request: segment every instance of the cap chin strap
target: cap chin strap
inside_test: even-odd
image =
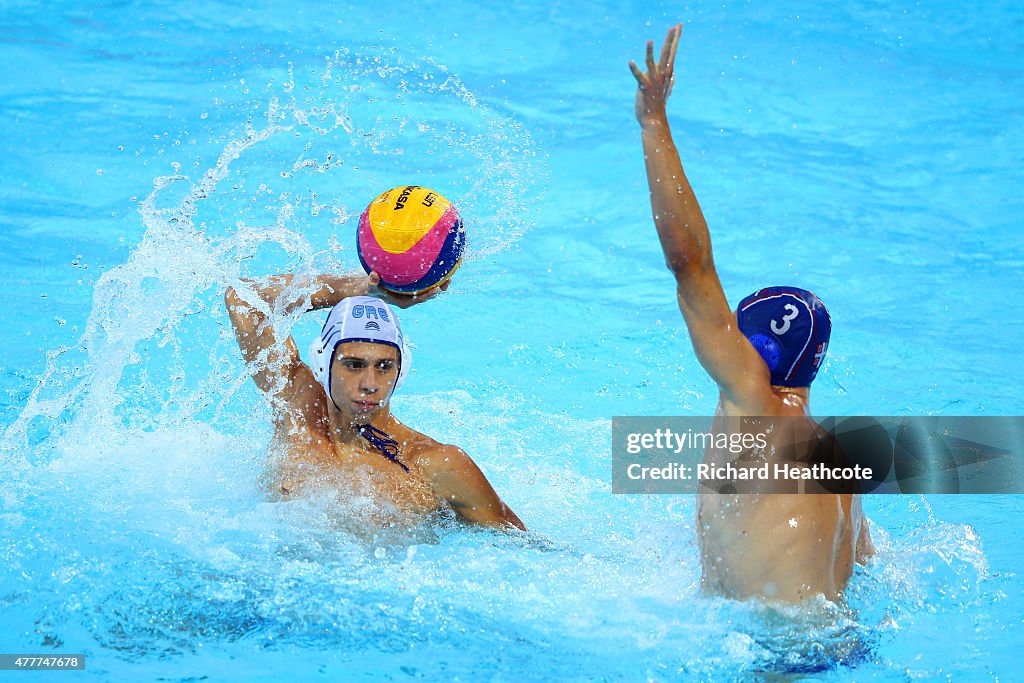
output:
[[[384,457],[402,467],[408,473],[409,469],[405,464],[398,460],[399,447],[398,442],[383,431],[370,424],[364,424],[357,427],[359,434],[373,446],[378,449]]]

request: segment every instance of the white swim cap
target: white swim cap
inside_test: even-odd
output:
[[[330,390],[330,372],[335,350],[339,344],[347,342],[364,342],[385,344],[400,350],[399,372],[395,387],[396,391],[401,385],[410,368],[412,359],[397,317],[387,304],[380,300],[369,296],[347,297],[332,308],[322,329],[320,336],[314,339],[310,347],[310,362],[315,376],[324,388],[327,395],[333,401]]]

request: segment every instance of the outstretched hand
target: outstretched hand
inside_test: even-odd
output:
[[[365,282],[366,294],[383,300],[389,304],[402,309],[406,309],[429,300],[435,297],[449,288],[450,280],[419,294],[397,294],[380,286],[380,277],[378,273],[372,271],[366,278]]]
[[[636,63],[631,60],[629,66],[638,83],[638,88],[635,103],[635,114],[641,125],[653,119],[658,120],[665,118],[666,102],[671,92],[674,80],[674,62],[682,25],[678,24],[669,29],[658,62],[654,62],[654,40],[647,41],[646,58],[646,72],[640,70]]]

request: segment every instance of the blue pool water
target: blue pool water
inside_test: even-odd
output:
[[[835,324],[829,359],[814,388],[814,410],[821,415],[1019,415],[1019,339],[1024,338],[1022,209],[1021,12],[1014,2],[987,3],[983,10],[928,2],[776,3],[425,3],[325,4],[298,0],[269,9],[234,3],[0,3],[2,183],[0,187],[0,336],[0,652],[85,652],[83,680],[761,680],[1015,680],[1024,632],[1020,496],[869,496],[864,503],[880,555],[853,579],[844,606],[817,603],[788,611],[700,596],[692,498],[611,494],[611,416],[712,414],[717,394],[693,357],[652,227],[627,63],[676,21],[686,22],[670,113],[684,161],[711,225],[718,267],[731,303],[761,285],[787,282],[812,289],[828,303]],[[402,316],[417,362],[393,409],[409,425],[468,451],[536,536],[529,540],[441,524],[366,537],[342,499],[268,503],[257,482],[269,434],[266,411],[239,358],[219,297],[238,277],[296,269],[354,269],[354,218],[381,189],[411,181],[438,188],[457,203],[470,229],[471,253],[449,294]],[[291,330],[306,341],[320,323],[311,314]]]

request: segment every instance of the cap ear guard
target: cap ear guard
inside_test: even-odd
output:
[[[329,361],[324,350],[322,337],[318,334],[312,341],[309,347],[309,365],[313,373],[315,378],[325,389],[329,393],[329,382],[327,376],[327,366]]]
[[[778,368],[781,356],[780,350],[776,341],[769,336],[764,334],[753,334],[748,339],[768,366],[770,371],[773,372]]]
[[[402,386],[407,375],[412,363],[412,355],[403,333],[401,344],[400,355],[400,362],[399,373],[394,388],[396,391]]]

